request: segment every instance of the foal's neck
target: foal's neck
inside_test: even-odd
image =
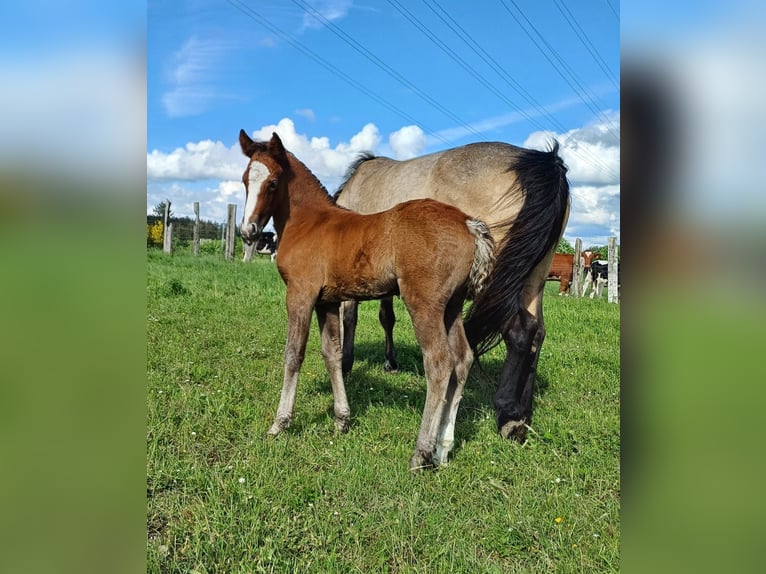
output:
[[[326,189],[317,177],[299,160],[294,155],[289,154],[289,161],[292,174],[288,182],[288,195],[291,215],[303,215],[306,210],[313,212],[331,210],[336,207]]]

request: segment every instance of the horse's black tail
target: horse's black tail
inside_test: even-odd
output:
[[[519,299],[524,282],[532,271],[557,244],[564,227],[569,203],[569,186],[566,176],[567,169],[558,154],[559,144],[555,140],[552,149],[548,152],[525,149],[520,150],[519,155],[509,169],[515,173],[517,182],[524,194],[524,205],[514,220],[509,222],[510,228],[502,241],[494,266],[481,291],[476,297],[465,318],[465,331],[471,347],[478,356],[497,345],[519,310]]]

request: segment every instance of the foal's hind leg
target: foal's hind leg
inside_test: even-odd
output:
[[[341,303],[342,326],[342,374],[346,376],[352,369],[354,361],[354,343],[358,314],[358,301],[345,301]]]
[[[335,427],[342,432],[347,431],[350,417],[350,410],[347,399],[344,385],[341,367],[342,358],[340,336],[339,304],[330,304],[326,305],[319,305],[315,308],[321,336],[323,358],[331,380],[334,402]]]
[[[393,338],[393,332],[396,321],[393,306],[393,298],[380,299],[379,320],[385,332],[385,355],[384,370],[388,372],[394,372],[398,370],[398,362],[397,364]]]
[[[438,465],[443,465],[447,463],[448,455],[454,445],[454,433],[456,417],[464,386],[473,361],[473,354],[465,334],[462,319],[462,298],[449,305],[445,317],[445,325],[447,329],[449,344],[454,366],[446,397],[447,404],[442,416],[442,423],[438,433],[435,458]]]
[[[422,420],[414,452],[409,462],[410,470],[416,470],[433,467],[438,433],[443,420],[446,403],[447,392],[453,370],[453,364],[446,330],[444,324],[444,309],[434,305],[425,299],[414,301],[403,294],[403,298],[412,319],[415,334],[422,351],[424,367],[427,383],[427,391]]]

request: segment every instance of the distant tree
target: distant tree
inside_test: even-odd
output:
[[[162,220],[164,219],[166,203],[165,201],[162,201],[156,205],[153,209],[153,213],[157,216]],[[171,219],[174,215],[171,207],[167,216]]]
[[[574,254],[574,249],[570,243],[563,237],[562,237],[558,245],[556,252],[560,253],[569,254]]]

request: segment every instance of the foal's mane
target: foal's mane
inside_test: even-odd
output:
[[[377,158],[371,151],[365,151],[358,154],[356,158],[349,166],[340,185],[335,193],[332,197],[333,202],[337,203],[337,201],[345,186],[354,174],[361,164],[369,160]]]

